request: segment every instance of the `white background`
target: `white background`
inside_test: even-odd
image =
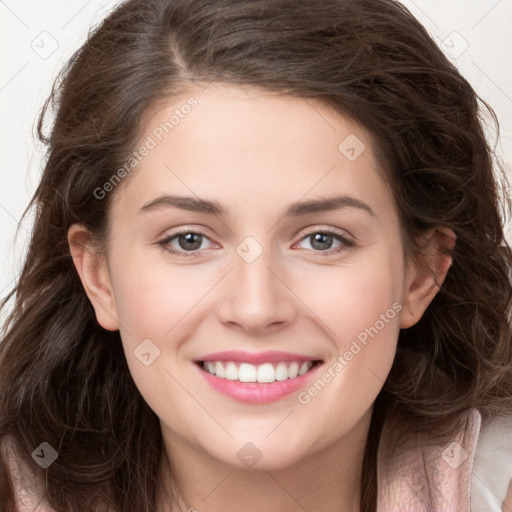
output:
[[[108,0],[0,0],[0,138],[1,163],[0,178],[0,297],[6,296],[21,265],[21,261],[31,224],[31,218],[20,225],[18,240],[14,245],[14,237],[21,215],[36,187],[42,167],[41,149],[35,142],[35,125],[37,115],[50,91],[53,80],[60,68],[84,40],[90,27],[102,19],[119,2]],[[510,174],[512,166],[512,60],[510,56],[512,48],[512,0],[402,0],[450,56],[479,94],[495,109],[501,124],[501,133],[496,153],[503,158]],[[512,230],[508,230],[508,238],[512,241]]]

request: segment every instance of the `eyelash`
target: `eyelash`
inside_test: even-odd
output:
[[[340,253],[344,250],[349,249],[355,246],[356,243],[340,234],[330,230],[321,230],[317,229],[305,234],[301,239],[301,241],[315,234],[321,233],[320,234],[332,236],[340,241],[341,245],[337,248],[323,251],[311,249],[315,252],[320,253],[324,253],[325,257]],[[158,245],[162,247],[166,251],[172,254],[186,257],[197,257],[201,256],[200,251],[197,250],[193,251],[179,251],[171,249],[167,246],[170,242],[181,235],[192,234],[196,234],[206,238],[209,238],[206,233],[200,230],[185,230],[173,234],[158,242]]]

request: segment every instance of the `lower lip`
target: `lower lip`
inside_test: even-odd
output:
[[[248,403],[257,404],[261,404],[274,402],[288,395],[297,391],[306,384],[309,379],[322,364],[317,363],[311,370],[300,376],[282,381],[275,381],[271,383],[246,382],[235,381],[218,377],[201,368],[198,364],[195,364],[201,375],[212,388],[238,401]]]

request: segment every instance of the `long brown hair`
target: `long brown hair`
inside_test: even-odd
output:
[[[119,334],[100,328],[74,267],[67,241],[67,229],[75,222],[83,223],[102,241],[108,231],[108,206],[120,187],[99,200],[94,194],[126,160],[138,137],[141,118],[158,100],[186,91],[191,82],[228,82],[321,101],[364,126],[373,135],[396,198],[405,247],[409,256],[422,258],[417,236],[432,226],[446,226],[458,236],[451,268],[440,291],[416,326],[400,331],[394,366],[376,402],[364,462],[361,511],[374,512],[376,500],[375,460],[380,426],[390,412],[412,419],[429,431],[450,431],[459,413],[477,407],[485,418],[512,410],[512,354],[510,324],[511,284],[501,216],[508,204],[500,190],[501,168],[496,163],[483,131],[483,112],[492,113],[407,9],[394,0],[143,0],[130,0],[121,4],[91,33],[60,74],[40,116],[38,127],[40,140],[48,146],[43,177],[25,213],[35,207],[36,217],[23,269],[2,307],[14,296],[14,307],[5,324],[0,350],[0,437],[14,439],[18,455],[45,484],[47,502],[57,511],[87,512],[91,503],[109,503],[109,510],[127,512],[154,511],[162,441],[158,418],[141,397],[129,373]],[[58,458],[45,471],[34,464],[30,453],[44,441],[58,450]],[[13,492],[5,460],[0,460],[0,502],[6,511],[14,511]],[[48,113],[56,113],[50,130],[45,130]]]

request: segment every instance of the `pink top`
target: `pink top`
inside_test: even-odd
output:
[[[388,420],[384,422],[377,456],[377,475],[378,485],[377,512],[512,512],[512,418],[493,420],[483,427],[480,413],[474,409],[462,416],[468,420],[451,441],[444,445],[431,441],[426,433],[400,436],[399,445]],[[18,461],[8,455],[9,462],[17,486],[18,506],[20,512],[54,512],[35,499],[34,482],[18,470]]]
[[[377,464],[378,493],[377,512],[512,512],[512,419],[507,417],[495,419],[483,426],[481,414],[474,408],[466,416],[467,420],[451,441],[443,445],[431,440],[425,433],[407,436],[397,447],[388,421],[384,424],[378,451]]]

